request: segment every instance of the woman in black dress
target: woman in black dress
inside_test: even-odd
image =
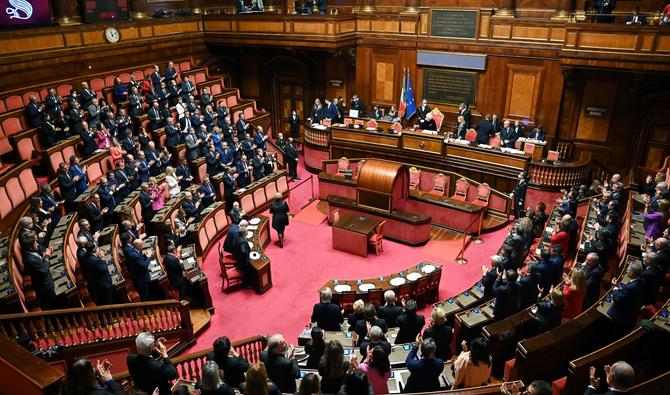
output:
[[[289,209],[288,205],[283,199],[281,193],[276,193],[274,202],[270,206],[270,213],[273,215],[272,220],[272,227],[277,231],[279,240],[279,246],[283,248],[284,231],[289,222],[289,216],[288,218]]]

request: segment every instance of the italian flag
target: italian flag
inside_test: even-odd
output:
[[[406,73],[404,68],[403,70],[403,80],[401,90],[400,100],[398,108],[398,117],[402,119],[402,118],[405,114],[406,110]]]

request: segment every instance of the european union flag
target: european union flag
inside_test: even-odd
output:
[[[405,119],[409,119],[413,116],[416,111],[416,104],[414,98],[411,79],[408,69],[407,77],[406,100],[406,112]]]

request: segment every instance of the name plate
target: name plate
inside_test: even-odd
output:
[[[461,71],[431,68],[424,68],[423,88],[424,98],[430,102],[434,102],[446,104],[452,104],[457,105],[463,102],[469,103],[471,107],[476,105],[478,77],[478,72]]]
[[[434,37],[456,38],[465,39],[475,39],[477,35],[478,14],[478,10],[463,10],[447,9],[439,10],[431,10],[431,20],[430,35]]]

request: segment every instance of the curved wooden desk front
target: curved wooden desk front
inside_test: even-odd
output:
[[[271,260],[264,251],[264,247],[268,245],[271,239],[270,235],[269,218],[260,214],[257,218],[261,221],[255,225],[249,224],[246,229],[252,233],[248,238],[251,248],[250,261],[256,272],[257,278],[257,282],[254,287],[257,293],[262,294],[272,287],[271,266]]]
[[[336,279],[328,281],[320,288],[319,292],[327,288],[332,289],[334,300],[339,300],[342,295],[352,292],[356,294],[356,298],[364,299],[367,303],[367,295],[370,290],[394,290],[398,298],[415,298],[419,291],[425,291],[417,289],[416,285],[420,282],[422,278],[429,278],[427,289],[439,289],[442,266],[436,263],[424,261],[418,264],[398,273],[391,273],[385,276],[355,280],[340,280]]]

